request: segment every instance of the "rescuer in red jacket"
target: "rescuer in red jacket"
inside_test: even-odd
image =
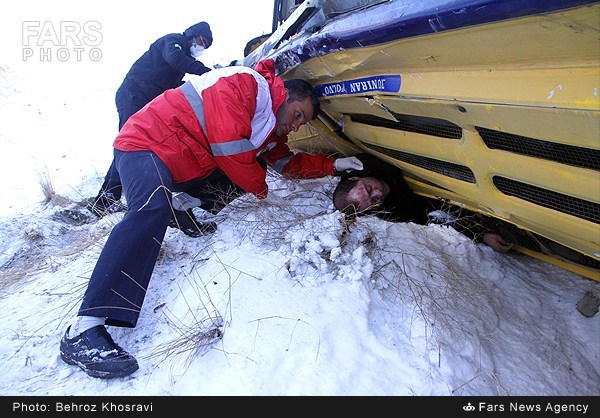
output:
[[[362,163],[354,157],[334,159],[322,154],[292,153],[286,145],[287,135],[318,116],[319,104],[316,92],[308,82],[301,80],[284,81],[275,75],[274,61],[268,60],[259,63],[254,70],[246,67],[227,67],[211,71],[193,78],[180,87],[164,92],[127,120],[114,141],[114,162],[122,183],[128,207],[121,221],[115,225],[109,236],[92,273],[76,320],[69,326],[60,342],[60,357],[69,364],[78,366],[92,377],[109,378],[129,375],[139,368],[135,358],[113,341],[105,326],[135,327],[166,230],[173,213],[172,191],[189,189],[190,184],[208,179],[217,174],[225,177],[238,187],[262,199],[267,196],[266,169],[256,160],[259,155],[281,172],[299,178],[312,178],[362,168]]]

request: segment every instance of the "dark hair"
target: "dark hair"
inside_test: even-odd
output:
[[[310,120],[315,120],[320,112],[320,104],[318,98],[317,92],[308,81],[300,79],[293,79],[284,81],[284,85],[288,92],[288,102],[298,101],[302,101],[306,99],[306,98],[310,98],[312,103],[313,109],[313,114]]]
[[[358,203],[350,201],[348,197],[349,192],[354,188],[358,181],[359,180],[341,179],[335,189],[333,195],[333,201],[335,208],[343,213],[348,216],[356,216],[358,211]]]
[[[272,33],[261,35],[259,36],[254,38],[247,42],[246,46],[245,46],[243,54],[245,58],[246,57],[261,45],[270,37]]]

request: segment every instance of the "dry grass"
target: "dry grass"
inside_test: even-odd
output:
[[[224,328],[224,319],[212,302],[208,291],[203,284],[199,285],[197,281],[188,279],[188,288],[194,290],[197,298],[201,301],[201,306],[196,306],[189,302],[185,291],[179,286],[180,297],[185,301],[192,319],[191,323],[180,319],[168,309],[164,316],[169,327],[174,331],[175,337],[153,349],[151,353],[147,358],[152,359],[161,359],[172,358],[176,360],[182,360],[187,366],[197,357],[203,355],[210,350],[213,345],[223,338]]]
[[[75,209],[59,209],[51,218],[60,225],[59,233],[48,234],[43,228],[44,224],[37,222],[35,217],[17,217],[10,221],[11,223],[18,222],[22,223],[15,240],[20,246],[0,267],[0,298],[10,294],[14,285],[23,281],[28,277],[32,277],[44,271],[53,271],[56,267],[54,260],[59,257],[75,255],[99,243],[110,230],[94,228],[88,228],[84,227],[75,229],[71,226],[81,226],[96,220],[91,219],[92,215],[85,214],[84,203],[80,202],[75,204]],[[74,203],[67,198],[56,193],[50,177],[47,171],[38,174],[39,182],[44,198],[42,204],[48,207],[57,207],[62,208]],[[80,216],[79,220],[73,216]]]
[[[368,249],[370,258],[374,265],[374,272],[371,278],[389,303],[391,310],[396,306],[400,312],[410,306],[414,307],[412,321],[419,317],[418,325],[424,332],[427,346],[438,348],[438,368],[443,361],[444,347],[439,342],[450,338],[454,341],[468,341],[479,346],[479,351],[485,351],[484,342],[493,343],[493,334],[498,324],[486,321],[497,316],[493,309],[493,303],[480,278],[477,274],[470,275],[447,254],[441,250],[436,257],[431,257],[429,252],[423,252],[417,247],[408,251],[387,247],[381,243],[378,234],[371,230],[362,243]],[[504,386],[495,370],[487,370],[482,364],[480,372],[455,388],[454,393],[462,391],[468,386],[482,379],[492,379],[499,395],[509,395],[508,389]],[[448,206],[443,209],[454,216],[462,228],[475,228],[471,233],[475,235],[481,230],[480,218],[453,206]],[[448,312],[459,312],[459,315],[449,315]],[[417,270],[418,274],[410,273]]]
[[[66,205],[69,201],[69,199],[56,193],[56,191],[52,183],[49,173],[45,171],[41,173],[38,172],[38,180],[42,193],[44,197],[43,204],[50,204],[55,205],[62,206]]]
[[[448,311],[460,310],[476,312],[487,309],[487,303],[477,282],[468,277],[462,277],[462,271],[453,271],[453,263],[445,262],[443,253],[436,260],[425,257],[416,250],[412,253],[402,252],[381,246],[374,231],[358,244],[366,247],[376,269],[371,280],[384,281],[398,304],[413,306],[427,328],[428,344],[435,345],[436,329],[452,334],[455,338],[484,339],[489,338],[480,323],[446,315]],[[222,200],[218,205],[225,208],[217,215],[232,223],[240,240],[251,240],[259,245],[267,245],[276,249],[285,242],[285,234],[293,225],[301,225],[308,219],[322,216],[331,212],[331,206],[322,202],[329,202],[331,198],[330,192],[316,192],[308,187],[304,181],[288,180],[290,187],[285,190],[270,190],[271,197],[264,201],[260,201],[249,195],[240,196],[231,190],[217,190]],[[175,336],[169,341],[154,348],[148,358],[172,358],[189,364],[194,358],[203,355],[223,337],[226,324],[222,315],[213,304],[206,288],[196,285],[199,300],[206,301],[200,306],[194,306],[185,299],[185,292],[179,291],[186,302],[193,321],[178,320],[169,310],[165,316],[168,324]],[[4,293],[11,285],[52,266],[51,258],[44,259],[44,238],[42,233],[31,230],[24,236],[29,248],[16,255],[1,268],[3,278],[0,284],[0,292]],[[46,204],[60,205],[63,200],[55,191],[47,173],[39,178]],[[79,252],[100,238],[88,239],[82,236],[74,236],[71,242],[72,255]],[[482,371],[471,379],[453,390],[457,391],[479,378],[487,376],[495,380],[500,393],[507,393],[493,371]],[[357,244],[351,242],[351,219],[343,225],[345,231],[340,240],[341,247]],[[406,264],[417,265],[427,273],[428,281],[410,274]],[[460,208],[450,207],[446,210],[467,225],[474,220],[462,216]],[[315,199],[315,193],[326,193],[319,199]],[[164,259],[166,249],[162,249],[160,257]],[[231,272],[238,275],[244,272]]]
[[[331,212],[329,205],[321,203],[331,201],[331,194],[327,192],[316,191],[307,186],[306,180],[286,179],[288,186],[285,190],[270,187],[269,194],[265,200],[259,200],[249,195],[245,195],[239,198],[222,213],[227,216],[228,222],[232,223],[241,240],[250,240],[272,248],[276,248],[284,243],[286,233],[293,225],[300,225],[307,220],[319,217]],[[267,174],[281,180],[282,176],[269,170]]]

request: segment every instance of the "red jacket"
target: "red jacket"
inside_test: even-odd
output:
[[[266,173],[255,158],[260,154],[271,165],[280,172],[298,178],[311,178],[334,174],[333,159],[323,154],[313,155],[302,153],[293,154],[287,145],[287,136],[273,137],[277,110],[283,103],[287,96],[283,80],[275,75],[274,64],[272,60],[258,62],[255,70],[242,66],[226,67],[194,77],[180,87],[165,91],[128,119],[115,140],[114,148],[124,151],[150,150],[155,153],[169,169],[175,182],[183,182],[207,177],[216,167],[241,188],[261,198],[266,197],[268,189],[265,179]]]

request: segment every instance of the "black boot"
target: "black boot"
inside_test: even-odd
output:
[[[181,229],[186,235],[194,238],[214,233],[217,229],[217,224],[214,222],[198,222],[193,213],[191,208],[186,211],[181,211],[173,210],[175,218],[170,220],[169,227]]]
[[[73,338],[68,338],[69,327],[65,333],[60,343],[60,354],[62,359],[68,364],[77,366],[90,376],[105,379],[126,376],[136,371],[139,367],[136,359],[115,343],[103,325],[99,325],[85,331],[79,335]]]
[[[121,212],[127,210],[127,207],[120,202],[111,192],[100,191],[97,196],[93,199],[89,199],[88,203],[86,207],[89,211],[98,217],[101,218],[108,214],[112,213]]]

